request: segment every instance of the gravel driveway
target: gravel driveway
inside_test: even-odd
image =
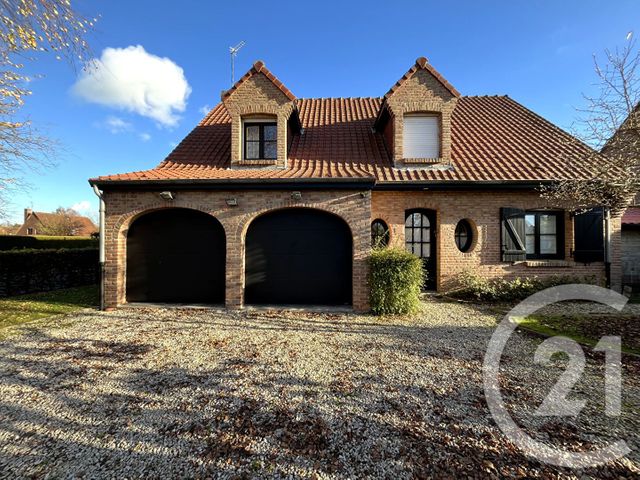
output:
[[[0,343],[0,476],[47,478],[213,478],[481,478],[506,476],[548,478],[626,478],[640,475],[640,360],[624,359],[623,416],[607,418],[603,413],[603,354],[587,354],[588,366],[573,395],[590,400],[578,418],[566,420],[532,415],[567,363],[560,357],[548,368],[533,364],[533,353],[541,340],[521,332],[511,338],[502,363],[502,390],[515,419],[533,436],[550,444],[576,450],[623,438],[634,452],[616,463],[583,471],[573,471],[545,465],[522,455],[501,433],[490,417],[483,395],[481,366],[486,345],[499,317],[489,308],[434,300],[414,319],[294,312],[124,309],[109,313],[85,312],[33,325]]]

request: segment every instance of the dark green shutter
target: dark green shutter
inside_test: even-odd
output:
[[[503,207],[501,210],[501,247],[502,261],[510,262],[526,260],[525,231],[525,210],[511,207]]]
[[[583,213],[574,215],[574,248],[573,255],[576,262],[586,263],[604,261],[604,235],[603,208],[597,207]]]

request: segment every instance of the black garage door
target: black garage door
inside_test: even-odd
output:
[[[186,209],[175,208],[156,211],[146,214],[134,221],[129,230],[127,238],[126,298],[130,302],[199,303],[223,303],[225,283],[225,238],[223,226],[214,218],[202,212]]]
[[[310,209],[285,209],[258,217],[250,226],[246,236],[246,270],[245,303],[253,304],[350,305],[352,300],[352,243],[350,229],[343,220],[329,213]]]

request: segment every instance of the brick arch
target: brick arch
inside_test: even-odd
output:
[[[127,237],[128,229],[134,221],[148,213],[161,210],[178,209],[184,209],[198,211],[212,217],[222,225],[225,237],[225,241],[228,245],[229,237],[229,228],[225,221],[217,216],[212,214],[211,209],[200,204],[173,202],[167,205],[167,202],[158,201],[147,204],[143,207],[131,210],[126,213],[121,215],[110,230],[116,232],[116,236],[115,240],[116,246],[116,266],[117,304],[125,303],[126,299],[126,279],[127,247]]]
[[[331,214],[339,218],[348,226],[352,239],[354,239],[354,232],[352,226],[346,217],[344,217],[339,208],[334,208],[325,204],[305,203],[294,203],[288,202],[281,205],[270,207],[255,211],[243,216],[236,228],[236,238],[240,239],[244,246],[246,234],[251,223],[257,218],[266,214],[281,210],[298,208],[323,211]]]
[[[343,214],[341,210],[325,203],[321,204],[305,202],[282,201],[266,208],[259,209],[246,214],[238,218],[233,234],[227,236],[227,245],[232,261],[227,267],[228,276],[227,297],[230,301],[228,306],[237,307],[244,305],[245,265],[246,243],[246,234],[252,222],[259,217],[276,211],[297,208],[322,211],[334,215],[345,223],[349,230],[352,240],[353,272],[356,271],[357,240],[352,223]],[[353,295],[355,300],[356,294],[354,290]]]
[[[237,225],[235,238],[239,252],[240,260],[240,269],[238,278],[239,282],[242,287],[242,294],[241,305],[245,303],[246,269],[246,239],[248,231],[257,219],[278,212],[284,212],[288,210],[306,210],[310,212],[320,212],[338,220],[346,227],[351,244],[351,301],[355,303],[356,292],[357,254],[359,250],[358,237],[355,233],[354,226],[339,208],[335,208],[330,205],[324,204],[297,202],[294,203],[289,201],[278,205],[274,205],[269,207],[254,211],[249,214],[242,216]],[[369,230],[365,238],[370,239]]]
[[[225,235],[228,235],[228,227],[223,220],[212,213],[211,208],[203,205],[175,203],[168,204],[164,202],[149,203],[142,208],[135,209],[121,215],[115,223],[114,228],[119,236],[126,232],[131,224],[140,217],[148,213],[159,210],[168,209],[174,209],[178,208],[199,211],[213,217],[222,224],[225,231]]]

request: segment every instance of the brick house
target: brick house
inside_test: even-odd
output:
[[[622,227],[621,238],[622,244],[621,257],[623,272],[622,280],[624,285],[629,285],[636,288],[640,286],[640,194],[635,197],[631,205],[627,209],[622,217]]]
[[[29,207],[24,210],[24,218],[23,223],[16,233],[16,235],[30,236],[39,235],[46,235],[49,227],[53,227],[60,224],[60,216],[54,213],[36,212]],[[98,231],[98,227],[87,217],[78,215],[68,217],[64,220],[68,227],[70,236],[89,236]]]
[[[620,288],[620,218],[606,219],[601,210],[584,216],[552,207],[539,197],[538,186],[558,179],[588,176],[589,148],[541,117],[506,96],[463,96],[423,58],[419,59],[383,97],[299,99],[259,61],[221,97],[220,101],[160,165],[148,170],[90,179],[105,204],[104,226],[105,262],[104,301],[106,308],[137,301],[223,303],[231,309],[253,304],[352,305],[356,311],[368,310],[367,259],[373,240],[408,249],[423,258],[428,288],[444,291],[455,286],[458,274],[468,269],[488,278],[555,275],[592,276],[604,283],[607,275],[613,287]],[[605,248],[609,248],[610,265],[605,265]]]

